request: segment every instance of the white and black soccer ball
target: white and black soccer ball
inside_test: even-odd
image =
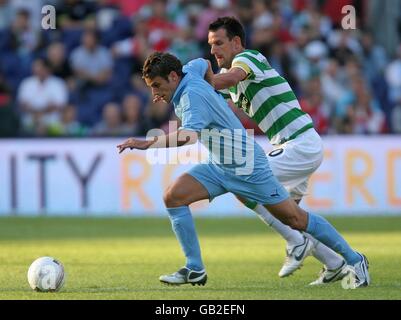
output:
[[[37,259],[30,265],[27,276],[28,276],[28,281],[31,288],[36,291],[43,292],[55,292],[60,290],[64,284],[65,278],[64,268],[61,262],[51,257],[41,257]]]

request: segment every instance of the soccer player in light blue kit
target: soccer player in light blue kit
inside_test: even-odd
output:
[[[148,57],[143,66],[143,78],[152,91],[153,96],[161,99],[168,103],[172,102],[177,116],[181,119],[182,125],[177,131],[156,137],[152,140],[142,140],[131,138],[117,146],[120,153],[129,148],[141,149],[173,147],[195,143],[199,139],[210,152],[209,162],[205,164],[198,164],[182,175],[168,187],[164,194],[164,201],[176,236],[186,257],[186,265],[173,274],[160,276],[160,281],[165,283],[179,285],[188,283],[202,285],[206,284],[207,276],[201,255],[200,247],[193,219],[189,208],[190,204],[200,200],[212,199],[225,193],[230,192],[263,205],[277,218],[294,229],[307,232],[320,241],[343,256],[349,266],[346,270],[352,288],[366,286],[370,283],[367,258],[352,249],[328,221],[321,216],[306,212],[299,207],[272,173],[264,151],[248,134],[236,116],[227,106],[222,96],[215,92],[212,86],[203,79],[208,68],[208,62],[203,59],[195,59],[182,68],[181,62],[172,54],[156,52]]]

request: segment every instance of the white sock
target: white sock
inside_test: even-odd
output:
[[[304,239],[302,233],[284,224],[269,213],[269,211],[262,205],[258,204],[254,209],[260,219],[270,226],[282,236],[287,242],[290,247],[299,245],[303,243]]]
[[[312,250],[312,255],[318,260],[324,264],[329,270],[333,270],[338,268],[342,265],[344,260],[341,256],[331,249],[319,241],[309,234],[305,233],[303,234],[310,239],[314,243],[315,247],[313,251]]]

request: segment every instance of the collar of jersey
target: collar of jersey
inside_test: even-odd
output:
[[[181,96],[181,94],[186,85],[189,80],[188,78],[189,78],[186,73],[184,73],[182,78],[174,93],[172,100],[173,104],[178,104],[179,100]]]

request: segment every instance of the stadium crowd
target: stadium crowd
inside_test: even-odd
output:
[[[0,137],[31,136],[144,136],[148,130],[157,127],[168,130],[168,121],[175,118],[172,107],[166,107],[162,102],[153,104],[149,91],[141,78],[141,67],[147,55],[155,50],[172,52],[184,63],[194,58],[203,57],[210,59],[217,71],[207,43],[208,24],[217,17],[227,15],[237,16],[244,25],[247,32],[247,47],[258,50],[266,56],[272,67],[288,80],[300,101],[302,108],[312,116],[317,130],[320,134],[362,134],[401,133],[401,45],[396,43],[393,50],[381,45],[370,27],[372,22],[368,14],[370,1],[332,0],[236,0],[91,0],[0,0]],[[343,30],[341,7],[347,4],[355,5],[357,15],[356,30]],[[54,5],[57,13],[56,29],[44,30],[41,25],[42,16],[41,9],[44,4]],[[233,108],[245,126],[260,131],[239,109]]]

